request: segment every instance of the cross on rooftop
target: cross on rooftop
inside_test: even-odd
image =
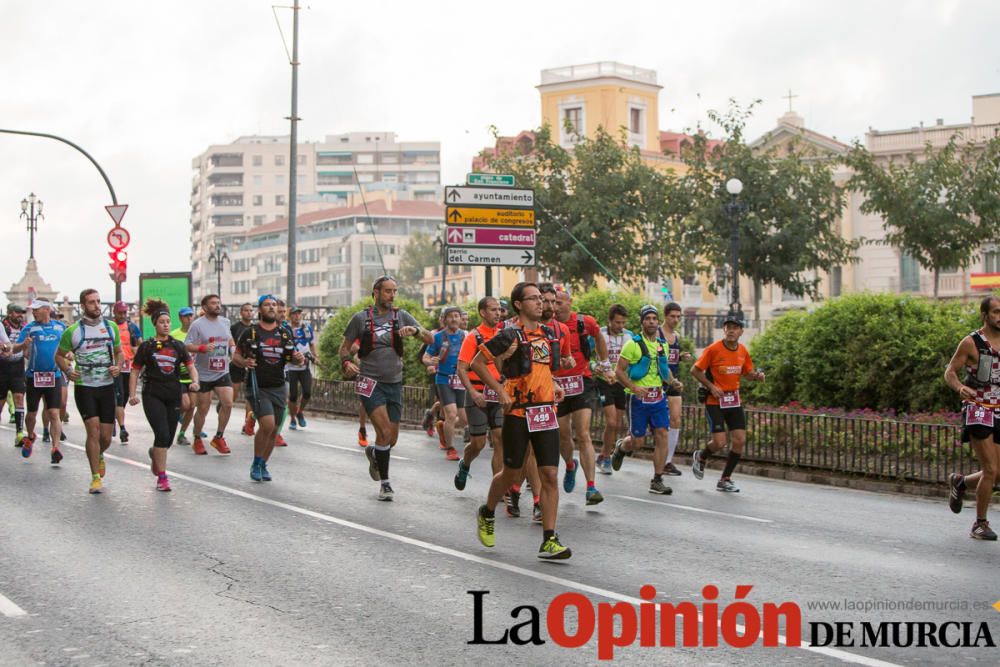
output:
[[[787,95],[781,97],[788,100],[789,108],[789,112],[793,112],[792,103],[792,99],[799,97],[799,95],[793,95],[790,88]]]

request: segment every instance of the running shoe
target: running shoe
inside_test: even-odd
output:
[[[21,447],[23,439],[28,435],[25,431],[18,431],[15,436],[15,440],[14,447]]]
[[[692,456],[692,473],[695,478],[699,480],[703,479],[705,464],[702,458],[702,454],[701,450],[695,450]]]
[[[586,505],[596,505],[603,502],[604,498],[602,494],[594,487],[589,487],[586,492]]]
[[[456,489],[460,491],[465,489],[470,470],[461,459],[458,464],[458,471],[454,478],[454,484]]]
[[[561,560],[571,558],[571,550],[560,543],[558,539],[558,535],[553,535],[543,542],[538,553],[538,558],[548,560]]]
[[[507,515],[512,518],[519,518],[520,516],[519,502],[521,493],[510,488],[504,497],[505,507]]]
[[[427,409],[424,414],[423,420],[421,424],[421,428],[430,436],[433,437],[434,433],[433,426],[433,414],[431,410]]]
[[[989,541],[997,541],[997,534],[990,528],[988,520],[977,520],[973,525],[970,534],[970,538]]]
[[[654,479],[650,481],[649,489],[649,493],[661,495],[672,495],[672,488],[664,484],[662,480]]]
[[[289,429],[293,431],[297,431],[298,427],[296,419],[293,417],[289,419]]]
[[[740,490],[731,480],[730,478],[721,478],[718,482],[716,488],[718,491],[732,493],[738,493]]]
[[[275,446],[280,447],[284,447],[288,446],[286,442],[280,433],[275,435]]]
[[[368,446],[369,442],[368,444],[366,429],[360,428],[358,432],[358,445],[363,448]]]
[[[67,438],[65,431],[60,433],[60,439],[59,437],[60,442],[65,442]]]
[[[217,436],[211,440],[211,446],[221,455],[227,455],[231,454],[231,451],[224,438],[225,437]]]
[[[154,476],[158,476],[158,471],[155,466],[154,457],[154,447],[150,447],[147,451],[148,455],[150,459],[150,468],[151,472]]]
[[[297,423],[300,428],[305,428],[308,426],[303,414],[300,411],[296,416]]]
[[[612,461],[610,456],[606,457],[602,455],[598,457],[597,464],[597,472],[607,475],[611,475],[613,473],[612,468]]]
[[[960,484],[963,478],[961,474],[953,473],[949,476],[949,486],[950,490],[949,499],[949,506],[952,512],[957,514],[961,512],[963,507],[963,502],[966,489],[964,487],[960,488]]]
[[[664,466],[663,473],[664,475],[673,476],[681,476],[682,474],[681,470],[674,465],[673,462],[669,462]]]
[[[120,434],[119,439],[121,445],[127,445],[129,441],[129,434],[123,425],[120,430]]]
[[[446,441],[444,429],[444,421],[438,420],[435,425],[439,440],[439,448],[443,450],[448,448],[448,445]]]
[[[163,474],[162,478],[158,476],[157,486],[157,490],[161,492],[169,492],[172,490],[167,476]]]
[[[100,478],[103,479],[106,475],[106,464],[105,459],[102,454],[99,459],[99,463],[98,472]]]
[[[261,462],[255,459],[252,463],[250,471],[250,478],[254,481],[258,482],[262,481],[261,467]]]
[[[563,485],[564,492],[571,494],[575,487],[575,481],[576,475],[579,469],[579,461],[575,457],[572,461],[574,465],[572,469],[567,467],[564,474]]]
[[[542,513],[540,505],[541,504],[535,503],[533,507],[533,513],[532,518],[533,522],[538,523],[542,523]]]
[[[183,433],[182,433],[177,436],[176,441],[175,441],[177,445],[184,446],[190,445],[191,443]]]
[[[369,463],[369,472],[370,476],[373,481],[380,481],[380,476],[375,455],[374,448],[365,448],[365,455]]]
[[[261,481],[268,482],[272,481],[272,477],[267,467],[267,462],[263,460],[260,464],[260,471]]]
[[[491,548],[495,546],[495,517],[487,517],[484,513],[487,509],[486,505],[481,505],[476,512],[477,522],[477,530],[478,538],[481,544],[486,547]]]
[[[23,458],[29,458],[32,453],[34,441],[34,434],[29,434],[22,438],[21,443],[21,454]]]
[[[249,436],[253,436],[255,431],[255,420],[248,416],[245,420],[242,430],[242,434]]]
[[[394,492],[392,488],[389,483],[384,483],[380,485],[380,490],[378,496],[378,501],[389,502],[393,501],[394,496]]]
[[[43,429],[43,435],[42,442],[45,443],[49,443],[51,440],[49,431],[47,428]]]
[[[450,461],[457,461],[461,459],[457,451],[452,447],[446,448],[445,455],[446,459]]]
[[[616,444],[611,457],[611,468],[615,471],[619,471],[624,459],[630,452],[625,451],[622,446],[623,441],[619,440]]]
[[[98,494],[102,493],[102,482],[99,476],[92,479],[89,488],[89,494]]]
[[[207,451],[205,448],[203,441],[201,437],[196,437],[193,442],[192,447],[192,452],[196,455],[207,455]]]
[[[61,415],[61,422],[64,424],[68,424],[70,420],[68,413]]]
[[[51,449],[50,460],[51,465],[59,465],[63,459],[63,455],[59,449],[59,448],[55,446]]]

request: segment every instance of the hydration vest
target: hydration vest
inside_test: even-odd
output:
[[[975,370],[967,368],[964,384],[969,387],[978,390],[989,388],[992,383],[992,369],[995,357],[991,346],[978,330],[969,334],[973,341],[978,353],[978,363]]]
[[[374,312],[373,307],[368,307],[364,328],[368,334],[361,336],[358,354],[359,358],[363,358],[372,352],[375,346],[376,338]],[[392,308],[391,314],[392,346],[398,356],[403,357],[403,342],[402,337],[399,332],[398,308]]]
[[[531,343],[521,327],[515,327],[518,343],[518,352],[504,361],[501,372],[504,377],[510,379],[530,375],[532,368],[532,358]],[[553,373],[559,370],[560,362],[560,342],[554,330],[546,325],[539,325],[550,347],[550,368]]]
[[[648,374],[652,359],[642,334],[635,334],[632,338],[638,345],[640,349],[641,355],[640,359],[634,364],[629,364],[629,375],[630,379],[635,381],[640,380]],[[669,379],[670,373],[664,349],[666,342],[662,337],[656,340],[661,344],[656,356],[657,368],[658,373],[662,381],[665,382]]]

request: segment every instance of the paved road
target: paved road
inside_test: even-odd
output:
[[[404,432],[392,463],[396,502],[380,503],[350,422],[313,419],[306,431],[285,433],[291,446],[277,450],[270,466],[276,481],[265,485],[249,480],[250,438],[231,435],[232,456],[195,457],[183,446],[171,449],[172,494],[156,493],[145,453],[151,438],[138,409],[129,412],[133,445],[112,444],[106,494],[89,496],[80,422],[74,417],[62,466],[51,467],[44,449],[26,461],[10,445],[13,433],[5,424],[0,452],[0,665],[49,665],[422,664],[598,664],[596,637],[577,650],[557,647],[545,628],[545,610],[555,595],[582,591],[592,602],[637,601],[641,585],[654,585],[660,602],[703,602],[702,586],[718,585],[720,608],[732,601],[737,584],[754,585],[747,599],[759,610],[765,602],[795,601],[802,608],[804,645],[810,621],[988,621],[995,641],[1000,641],[1000,614],[993,610],[817,611],[807,605],[822,601],[925,601],[991,604],[999,598],[1000,545],[969,540],[970,510],[955,518],[941,502],[743,477],[740,495],[715,492],[716,471],[698,483],[686,468],[670,498],[648,495],[649,462],[627,460],[621,472],[597,480],[608,501],[595,508],[585,507],[582,480],[574,494],[562,497],[558,531],[575,556],[562,564],[536,560],[541,529],[526,518],[514,520],[498,514],[496,549],[483,549],[475,538],[473,517],[489,483],[488,459],[477,461],[465,493],[452,488],[453,467],[422,432]],[[935,664],[949,659],[997,665],[995,648],[847,648],[822,653],[808,648],[641,648],[637,644],[614,653],[624,663],[751,665],[798,664]],[[467,645],[473,637],[471,590],[490,590],[483,605],[485,639],[494,639],[516,622],[510,612],[521,604],[540,608],[543,645]],[[567,631],[575,628],[575,613],[569,613]]]

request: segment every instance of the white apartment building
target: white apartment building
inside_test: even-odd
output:
[[[288,136],[254,136],[241,137],[231,143],[210,146],[192,161],[191,226],[193,289],[196,295],[216,290],[216,273],[209,257],[213,243],[226,243],[231,261],[233,240],[288,215],[289,169],[290,146]],[[390,192],[391,199],[433,202],[443,201],[440,171],[440,142],[399,142],[392,132],[353,132],[326,136],[322,142],[301,142],[297,151],[297,195],[299,213],[353,204],[362,188],[368,198],[377,198],[379,192]],[[224,275],[229,273],[230,265],[225,264]],[[228,297],[224,290],[223,298],[228,304]]]
[[[363,205],[330,208],[297,216],[297,244],[296,303],[305,306],[346,306],[369,294],[371,283],[385,272],[395,276],[403,250],[414,232],[434,234],[444,219],[445,208],[442,203],[425,201],[394,201],[390,198],[367,203],[367,214]],[[287,249],[287,220],[281,219],[229,235],[231,266],[227,266],[223,278],[223,302],[232,304],[255,300],[261,294],[271,293],[280,296],[286,293]],[[214,292],[214,273],[211,277]]]

